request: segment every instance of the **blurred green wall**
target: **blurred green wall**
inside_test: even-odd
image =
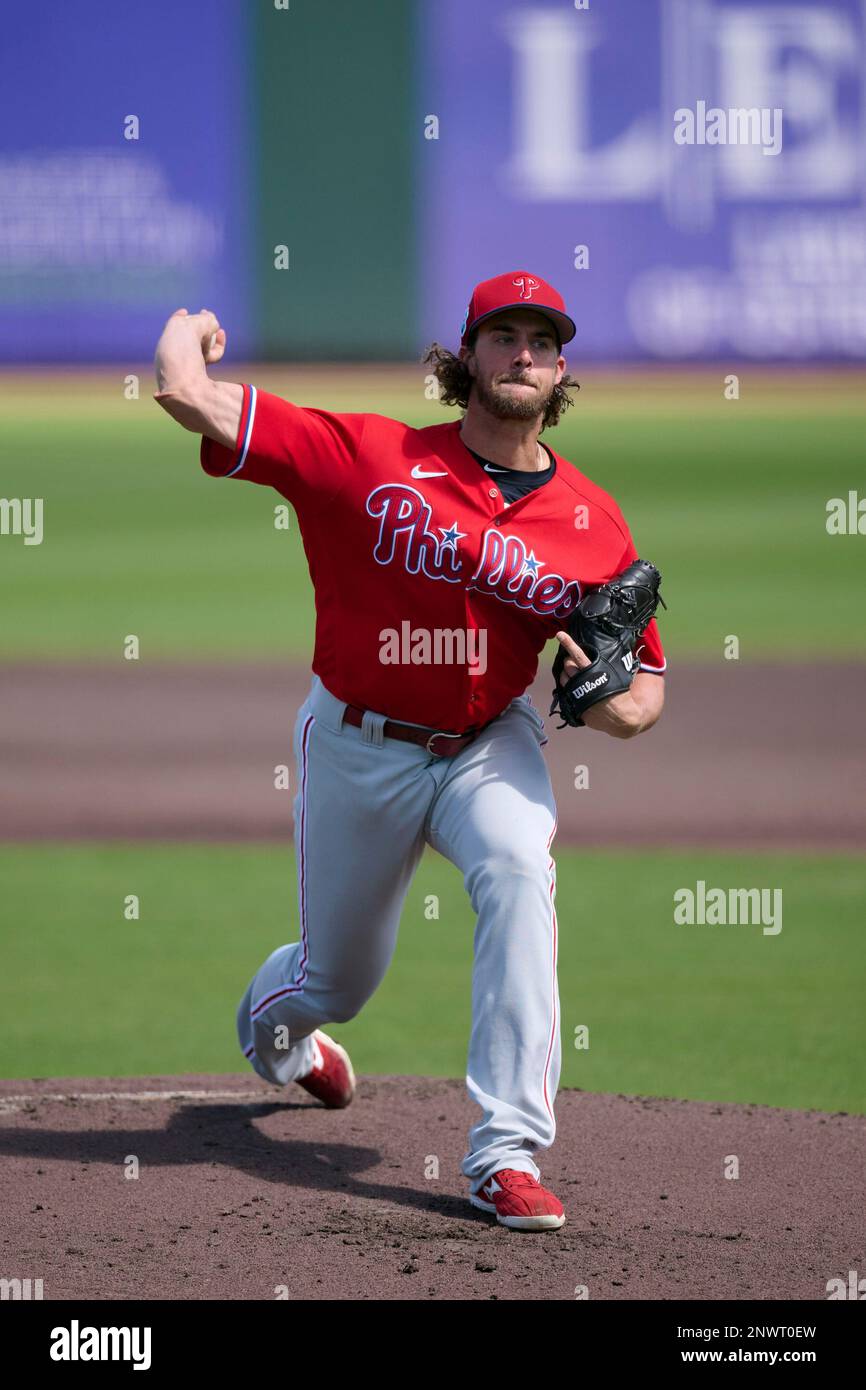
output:
[[[272,0],[257,0],[253,58],[255,110],[252,114],[254,177],[259,192],[252,251],[262,358],[299,360],[407,357],[414,354],[416,274],[411,152],[422,131],[413,129],[412,76],[415,0],[376,0],[375,4],[336,0],[290,0],[289,10],[276,10]],[[274,246],[288,246],[289,270],[274,268]]]

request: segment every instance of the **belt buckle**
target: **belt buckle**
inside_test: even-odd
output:
[[[432,734],[425,745],[427,751],[433,756],[444,756],[444,754],[437,754],[431,745],[436,738],[461,739],[465,738],[466,734],[454,734],[436,731]]]

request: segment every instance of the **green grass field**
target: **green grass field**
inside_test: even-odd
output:
[[[629,894],[622,893],[622,857],[612,852],[557,853],[563,1087],[866,1113],[862,905],[866,865],[847,857],[745,856],[675,853],[629,854]],[[275,945],[298,936],[292,847],[32,846],[0,847],[7,934],[1,990],[3,1013],[0,1075],[16,1077],[243,1071],[234,1033],[234,1010],[252,972]],[[359,1072],[464,1076],[469,1025],[473,919],[458,872],[433,853],[426,855],[408,898],[394,962],[381,988],[358,1017],[334,1032],[350,1045]],[[781,887],[784,893],[784,924],[778,936],[765,936],[759,926],[674,926],[673,892],[700,879],[710,884]],[[140,896],[141,920],[125,921],[122,902],[131,892]],[[425,896],[440,895],[439,921],[424,918]],[[590,1048],[574,1049],[575,1028],[589,1026]]]
[[[564,1087],[865,1111],[862,904],[866,866],[853,858],[629,854],[629,896],[623,900],[620,855],[558,853]],[[0,660],[118,661],[126,634],[139,636],[142,660],[310,659],[314,605],[296,521],[287,532],[274,529],[275,492],[206,478],[198,466],[198,438],[181,431],[154,405],[146,367],[139,401],[123,400],[123,372],[0,378],[4,497],[44,498],[44,544],[27,547],[14,535],[0,538],[5,598]],[[864,395],[858,375],[742,373],[740,401],[724,401],[720,372],[584,374],[577,404],[547,441],[620,501],[639,547],[665,574],[662,637],[673,659],[718,659],[728,633],[740,637],[742,660],[808,660],[807,643],[832,659],[864,659],[866,622],[827,596],[860,592],[863,537],[826,534],[826,502],[861,486]],[[253,969],[272,946],[297,936],[291,848],[7,845],[0,848],[5,914],[1,1075],[124,1075],[241,1069],[233,1028],[235,1005]],[[463,1076],[469,1023],[472,916],[456,871],[431,854],[413,885],[392,970],[362,1015],[341,1029],[362,1071]],[[381,412],[420,426],[456,416],[424,398],[422,370],[228,368],[222,374],[324,409]],[[777,938],[751,928],[674,927],[672,891],[699,878],[720,884],[782,886],[786,924]],[[125,922],[121,902],[129,892],[142,896],[142,921]],[[426,921],[421,905],[430,891],[441,895],[440,921]],[[574,1029],[590,1026],[590,1051],[574,1049]]]
[[[44,542],[30,548],[8,536],[2,542],[7,601],[0,639],[0,658],[117,659],[126,633],[139,635],[142,659],[309,658],[312,643],[313,599],[294,515],[288,532],[273,528],[276,493],[246,484],[207,479],[198,466],[198,437],[182,432],[153,403],[146,374],[139,401],[124,401],[119,374],[19,388],[4,380],[0,400],[5,496],[44,497]],[[723,401],[720,374],[597,383],[589,372],[572,412],[547,437],[557,450],[618,498],[640,549],[663,569],[669,612],[662,615],[665,646],[676,657],[717,658],[728,633],[740,637],[742,659],[804,659],[808,642],[834,657],[863,658],[865,619],[826,596],[860,586],[863,537],[826,534],[826,501],[861,486],[865,407],[857,384],[815,390],[814,381],[745,375],[739,402]],[[422,373],[312,374],[262,368],[238,374],[299,402],[337,410],[372,410],[422,425],[457,416],[424,399]]]

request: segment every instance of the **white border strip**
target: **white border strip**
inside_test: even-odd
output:
[[[250,404],[249,415],[239,461],[235,468],[224,476],[232,477],[242,469],[246,460],[252,433],[256,406],[256,388],[250,384]]]
[[[0,1096],[0,1113],[8,1113],[20,1110],[23,1106],[47,1102],[58,1103],[88,1101],[102,1102],[115,1101],[141,1102],[145,1103],[176,1100],[236,1100],[246,1102],[267,1099],[267,1094],[261,1091],[219,1090],[192,1090],[178,1089],[161,1091],[50,1093],[40,1093]]]

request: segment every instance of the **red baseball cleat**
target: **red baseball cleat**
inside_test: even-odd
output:
[[[314,1052],[314,1065],[311,1071],[296,1082],[328,1108],[345,1108],[351,1101],[355,1092],[356,1081],[349,1055],[343,1048],[321,1030],[316,1030],[312,1033]]]
[[[557,1229],[565,1223],[564,1208],[554,1194],[547,1190],[529,1173],[510,1169],[501,1169],[491,1176],[478,1191],[470,1194],[470,1203],[482,1210],[495,1214],[500,1225],[520,1230],[536,1230]]]

